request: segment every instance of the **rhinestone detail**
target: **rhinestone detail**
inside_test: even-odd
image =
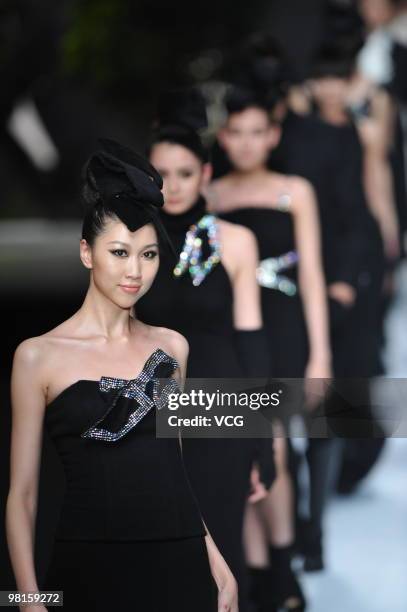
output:
[[[168,363],[172,374],[179,366],[178,362],[164,351],[158,348],[149,357],[139,375],[131,380],[102,376],[99,382],[100,391],[106,393],[112,391],[116,391],[106,412],[91,426],[81,433],[81,437],[112,442],[119,440],[138,424],[143,417],[154,407],[161,409],[167,404],[169,394],[179,392],[179,386],[176,380],[170,377],[163,384],[160,378],[155,376],[157,367],[162,363]],[[127,420],[117,432],[113,432],[108,429],[99,426],[113,410],[121,396],[137,401],[138,406],[130,415]],[[153,383],[151,398],[146,391],[146,386],[151,380]]]
[[[292,199],[289,193],[282,193],[278,198],[276,208],[282,212],[289,212],[291,207]]]
[[[267,258],[261,261],[257,269],[256,277],[259,285],[263,287],[278,290],[288,296],[294,296],[297,292],[297,286],[295,282],[285,276],[280,274],[280,272],[294,267],[298,261],[298,255],[296,251],[290,251],[280,256]]]
[[[217,219],[214,215],[206,214],[197,223],[192,225],[186,234],[185,241],[178,262],[173,271],[174,277],[181,277],[188,269],[192,279],[193,286],[198,286],[220,260],[220,248],[219,231]],[[206,233],[209,246],[211,252],[208,258],[202,262],[202,249],[203,239],[198,235],[202,232]]]

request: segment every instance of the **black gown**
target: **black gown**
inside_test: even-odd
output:
[[[238,378],[244,375],[234,338],[232,286],[227,273],[221,262],[215,265],[199,286],[193,286],[189,273],[174,278],[173,271],[175,261],[168,257],[161,260],[159,271],[151,289],[136,305],[136,316],[145,323],[162,326],[177,330],[187,338],[190,348],[187,373],[189,378]],[[239,585],[239,612],[246,612],[247,579],[242,544],[242,534],[245,503],[249,490],[250,471],[254,454],[253,439],[221,439],[185,438],[183,442],[183,456],[193,490],[197,498],[204,521],[216,544],[232,571]],[[181,252],[187,230],[205,214],[206,203],[201,197],[193,208],[180,215],[170,215],[163,212],[161,217],[177,253]]]
[[[332,125],[320,119],[316,114],[303,117],[289,112],[284,123],[279,147],[273,153],[271,161],[272,167],[284,173],[299,175],[310,181],[316,192],[321,225],[322,257],[327,284],[344,282],[353,286],[357,297],[354,305],[350,308],[329,297],[330,330],[334,375],[339,379],[345,378],[367,377],[382,373],[380,358],[380,298],[384,268],[383,247],[378,226],[367,206],[362,181],[362,149],[355,126],[351,124],[340,126]],[[329,464],[334,466],[342,449],[345,458],[348,446],[356,446],[356,453],[364,464],[364,458],[373,457],[367,447],[372,449],[374,457],[377,457],[377,445],[382,446],[382,440],[324,440],[310,438],[307,452],[311,473],[311,519],[304,542],[304,549],[312,554],[321,553],[322,513],[330,479]],[[358,396],[366,407],[370,402],[368,384],[359,378],[356,382]],[[353,463],[354,473],[358,471]]]
[[[262,312],[264,325],[267,335],[271,365],[271,376],[276,377],[303,377],[305,369],[308,351],[307,337],[301,300],[298,293],[297,276],[297,265],[294,260],[292,265],[277,272],[278,278],[270,287],[262,287],[261,293],[262,299]],[[254,232],[257,239],[261,264],[266,260],[271,258],[276,259],[289,253],[295,252],[295,241],[292,214],[287,210],[258,206],[235,208],[229,212],[219,214],[221,218],[247,227]],[[285,278],[292,282],[287,284]]]
[[[263,318],[268,337],[272,368],[272,376],[287,378],[303,378],[305,371],[309,349],[302,303],[298,290],[298,264],[285,268],[276,273],[280,278],[280,282],[274,282],[271,287],[262,287],[262,304]],[[227,213],[223,213],[220,217],[246,226],[254,232],[258,241],[259,253],[262,266],[267,258],[278,258],[295,250],[293,219],[289,209],[289,194],[283,194],[277,204],[279,208],[253,207],[239,208]],[[319,548],[322,536],[322,517],[327,488],[331,470],[332,440],[314,440],[310,439],[306,453],[311,485],[309,500],[312,529],[307,529],[307,540],[316,541]],[[295,451],[290,439],[288,437],[289,468],[293,478],[296,514],[296,539],[303,538],[303,522],[298,514],[299,502],[299,491],[297,487],[297,473],[299,472],[300,458]],[[295,283],[296,292],[290,291],[282,276]],[[313,532],[308,537],[308,530]]]
[[[185,471],[178,439],[157,439],[155,431],[155,412],[158,401],[166,401],[166,390],[158,391],[158,378],[168,378],[168,384],[176,384],[170,375],[178,366],[177,362],[158,346],[147,360],[141,372],[132,380],[104,377],[99,380],[80,380],[66,388],[47,406],[44,422],[60,456],[66,477],[66,490],[55,538],[53,553],[42,590],[63,590],[64,610],[117,611],[124,612],[133,608],[146,612],[217,611],[216,588],[211,575],[205,541],[205,528]]]
[[[344,282],[353,286],[357,294],[356,304],[350,309],[329,298],[331,337],[334,373],[338,377],[359,377],[381,374],[380,355],[380,295],[384,268],[383,247],[378,226],[367,206],[362,183],[362,148],[355,128],[352,124],[341,126],[330,125],[317,116],[301,117],[289,112],[284,124],[281,142],[272,159],[272,166],[285,173],[299,175],[310,181],[316,192],[321,224],[322,257],[327,283]]]

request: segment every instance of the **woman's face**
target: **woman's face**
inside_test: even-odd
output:
[[[395,12],[389,0],[359,0],[358,6],[360,14],[367,27],[370,29],[376,29],[388,23],[394,16]]]
[[[277,145],[279,137],[279,128],[271,124],[267,112],[259,108],[252,107],[239,112],[233,113],[230,115],[224,128],[221,129],[218,135],[219,143],[225,151],[231,163],[235,169],[245,172],[252,171],[267,164],[268,157],[272,149]]]
[[[178,144],[166,142],[162,142],[154,145],[150,155],[150,161],[162,176],[163,180],[164,209],[167,213],[177,215],[185,212],[190,209],[197,200],[204,187],[209,182],[211,170],[209,164],[204,164],[187,148]]]
[[[81,240],[80,247],[80,253],[83,264],[92,271],[92,281],[97,290],[109,300],[121,308],[130,309],[149,289],[156,275],[159,265],[159,248],[156,230],[152,224],[148,224],[132,232],[120,220],[106,219],[104,231],[96,237],[91,248],[85,240]]]
[[[312,94],[317,106],[327,108],[338,109],[343,109],[345,105],[347,96],[349,83],[346,79],[332,76],[333,77],[328,76],[321,78],[315,79],[309,82],[310,87]]]

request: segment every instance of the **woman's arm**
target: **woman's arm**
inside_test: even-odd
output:
[[[206,525],[204,524],[206,532],[205,540],[206,544],[211,572],[218,589],[218,612],[238,612],[238,589],[236,581],[224,559],[215,544],[207,529]]]
[[[325,282],[322,265],[320,230],[317,206],[313,189],[307,180],[296,177],[292,193],[292,210],[294,218],[295,238],[299,260],[298,273],[299,290],[302,300],[308,336],[310,351],[305,376],[313,378],[322,378],[331,377],[331,354],[329,336],[328,313]]]
[[[204,522],[206,534],[205,539],[208,553],[208,557],[212,575],[218,588],[218,612],[238,612],[237,601],[237,584],[229,568],[212,539]],[[189,350],[189,346],[186,338],[177,332],[171,330],[170,334],[171,352],[177,360],[180,366],[177,372],[177,377],[181,389],[185,388],[184,387],[187,365],[187,361]],[[182,440],[180,435],[179,439],[182,451]]]
[[[390,260],[395,259],[399,256],[400,247],[399,242],[399,227],[394,196],[393,177],[389,160],[389,154],[392,144],[392,136],[394,132],[394,111],[390,96],[384,92],[377,92],[372,95],[372,116],[361,119],[356,125],[363,148],[364,158],[363,180],[367,200],[370,210],[378,222],[384,244],[386,255]]]
[[[258,247],[256,238],[252,231],[245,227],[221,221],[222,230],[222,261],[232,281],[233,295],[233,311],[235,334],[235,343],[237,354],[245,376],[255,378],[270,377],[271,363],[266,335],[263,326],[261,306],[261,291],[256,274],[259,263]],[[275,473],[273,446],[270,440],[266,438],[260,439],[253,438],[253,463],[250,482],[251,491],[247,501],[255,503],[266,497],[267,491],[274,481]]]
[[[42,439],[43,421],[45,406],[45,392],[40,376],[39,365],[41,352],[38,339],[31,339],[22,343],[17,349],[14,357],[11,386],[12,415],[10,470],[10,485],[6,507],[6,533],[10,557],[18,591],[38,591],[37,579],[35,574],[34,555],[35,527]],[[33,610],[47,609],[42,606],[33,608]],[[29,611],[31,607],[27,606],[21,609]]]
[[[220,221],[222,250],[222,262],[231,280],[233,292],[233,317],[235,330],[255,330],[262,328],[261,297],[260,289],[256,277],[256,271],[258,264],[258,250],[256,238],[248,228],[223,221]]]

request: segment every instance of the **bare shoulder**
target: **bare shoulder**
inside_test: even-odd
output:
[[[32,367],[41,366],[52,363],[55,357],[59,354],[59,350],[64,344],[68,338],[71,338],[69,320],[41,335],[27,339],[20,343],[17,347],[14,356],[14,363]]]
[[[189,349],[189,345],[187,339],[180,333],[175,330],[163,327],[147,326],[149,335],[151,340],[171,356],[175,357],[177,361],[181,363],[187,360]]]
[[[302,177],[293,175],[287,178],[289,186],[290,193],[292,197],[292,210],[294,214],[303,212],[315,208],[315,193],[312,184],[306,179]]]
[[[210,212],[224,209],[224,201],[229,189],[230,181],[227,175],[214,180],[207,186],[206,191],[207,207]]]
[[[23,340],[17,347],[14,354],[14,363],[32,367],[40,364],[44,358],[46,351],[47,342],[43,335]]]
[[[253,232],[247,227],[225,221],[220,221],[221,229],[221,236],[222,262],[232,279],[235,275],[246,269],[252,270],[258,259],[258,253],[257,240]]]
[[[226,186],[229,184],[230,180],[227,174],[214,180],[213,179],[209,186],[215,190],[221,190]]]
[[[219,219],[218,221],[221,232],[221,241],[226,241],[237,250],[242,250],[248,248],[253,248],[256,244],[256,239],[254,233],[247,227],[224,220]]]

